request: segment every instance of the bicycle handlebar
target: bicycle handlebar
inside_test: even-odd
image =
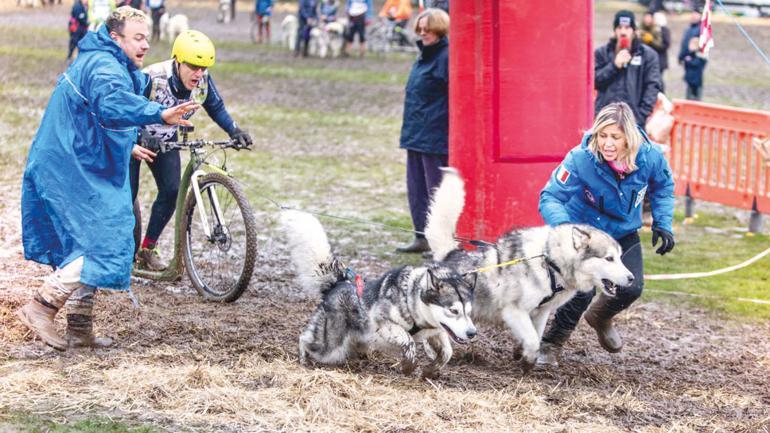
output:
[[[199,140],[195,140],[176,142],[160,142],[160,152],[164,153],[172,150],[189,148],[190,149],[198,149],[204,147],[212,147],[231,148],[237,150],[250,150],[250,147],[241,145],[238,140],[229,139],[231,140],[219,141]]]

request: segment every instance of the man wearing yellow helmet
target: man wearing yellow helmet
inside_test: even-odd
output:
[[[173,45],[171,59],[148,66],[143,72],[149,75],[152,84],[144,91],[146,97],[167,107],[175,106],[181,102],[191,100],[201,104],[211,118],[233,139],[238,140],[242,146],[251,146],[252,140],[248,133],[239,128],[228,112],[208,70],[215,62],[215,48],[210,39],[199,31],[188,30],[177,37]],[[160,141],[177,141],[177,127],[156,124],[144,127],[141,133],[142,146],[133,147],[130,175],[133,199],[136,199],[141,161],[146,161],[151,170],[158,188],[158,194],[153,204],[145,236],[136,257],[139,267],[155,271],[165,270],[166,264],[161,261],[156,245],[162,231],[173,215],[180,181],[181,167],[179,152],[175,150],[157,155],[149,149],[157,149]]]

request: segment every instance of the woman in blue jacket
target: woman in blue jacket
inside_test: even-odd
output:
[[[653,219],[653,246],[662,241],[656,252],[662,256],[674,248],[672,225],[674,202],[674,184],[670,167],[659,147],[651,143],[644,133],[637,125],[631,108],[623,102],[610,104],[599,112],[591,129],[585,135],[580,145],[571,150],[553,174],[540,195],[539,210],[545,221],[552,226],[567,223],[587,224],[603,230],[615,238],[623,249],[622,263],[634,274],[635,280],[631,286],[619,288],[615,297],[608,297],[602,293],[586,313],[586,322],[596,330],[601,346],[614,354],[622,349],[622,341],[611,321],[614,316],[631,305],[641,294],[643,286],[643,265],[641,245],[637,230],[642,226],[641,207],[646,193],[650,197]],[[543,338],[539,362],[545,364],[557,364],[562,345],[568,338],[592,300],[593,292],[580,293],[557,311],[554,322]]]
[[[415,33],[422,38],[417,43],[420,53],[412,68],[406,87],[402,129],[400,139],[400,148],[407,149],[407,186],[410,211],[416,235],[414,241],[410,245],[398,248],[398,252],[413,253],[427,252],[430,248],[423,234],[431,192],[441,180],[440,168],[448,164],[448,64],[449,51],[447,34],[449,27],[449,16],[441,9],[427,9],[418,16],[415,26]]]

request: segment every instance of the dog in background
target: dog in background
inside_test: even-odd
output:
[[[281,38],[283,46],[290,50],[294,50],[296,45],[297,39],[297,34],[299,26],[297,17],[293,14],[289,14],[282,20],[281,25]]]
[[[160,35],[160,39],[168,41],[169,43],[173,43],[178,35],[188,30],[189,30],[189,22],[187,16],[183,14],[176,14],[172,16],[168,13],[164,13],[159,19]]]
[[[425,232],[435,260],[454,267],[461,273],[472,272],[480,268],[487,268],[479,272],[472,309],[472,319],[481,322],[506,324],[521,345],[521,366],[524,371],[529,371],[536,361],[543,332],[550,314],[568,301],[579,291],[588,292],[599,286],[607,296],[614,296],[617,288],[631,283],[635,277],[621,262],[621,247],[612,237],[600,230],[586,225],[566,224],[555,227],[543,226],[510,231],[499,238],[495,244],[470,251],[460,250],[454,237],[455,228],[464,206],[464,182],[455,169],[444,169],[444,177],[432,200]],[[520,258],[532,258],[502,267],[493,266]]]
[[[299,361],[306,366],[309,358],[321,364],[341,364],[352,356],[374,350],[400,356],[403,374],[410,375],[417,366],[416,344],[421,341],[431,362],[422,369],[422,376],[430,378],[437,377],[441,369],[453,355],[450,339],[462,345],[475,337],[477,331],[470,317],[475,275],[470,282],[455,271],[451,265],[437,263],[426,266],[407,266],[393,269],[376,279],[364,283],[360,276],[356,277],[332,254],[325,232],[316,218],[309,214],[295,211],[284,211],[280,218],[282,229],[287,236],[292,262],[297,272],[299,282],[306,291],[320,293],[322,299],[299,338]]]

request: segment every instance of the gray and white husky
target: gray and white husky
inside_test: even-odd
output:
[[[526,372],[533,366],[538,354],[542,335],[550,314],[568,301],[579,291],[589,291],[598,286],[609,296],[614,296],[618,287],[626,286],[633,281],[633,275],[621,262],[621,247],[612,237],[600,230],[586,225],[564,224],[556,227],[542,226],[510,231],[499,238],[496,243],[473,251],[460,250],[453,235],[464,204],[464,182],[455,169],[445,169],[442,183],[434,193],[428,217],[426,236],[436,261],[452,265],[462,274],[520,258],[532,258],[512,265],[493,268],[479,272],[471,316],[478,322],[505,323],[521,345],[521,366]]]
[[[306,366],[309,357],[321,364],[341,364],[351,356],[374,350],[400,355],[403,374],[411,374],[416,366],[416,342],[422,342],[426,352],[432,361],[421,370],[424,377],[435,377],[452,356],[450,338],[461,345],[475,337],[476,331],[470,316],[475,276],[466,281],[451,265],[438,263],[420,267],[406,266],[393,269],[376,279],[365,283],[342,264],[332,253],[325,233],[319,221],[313,216],[303,212],[286,211],[281,214],[281,226],[288,239],[291,256],[300,283],[306,291],[320,292],[322,298],[303,333],[299,336],[299,361]]]

